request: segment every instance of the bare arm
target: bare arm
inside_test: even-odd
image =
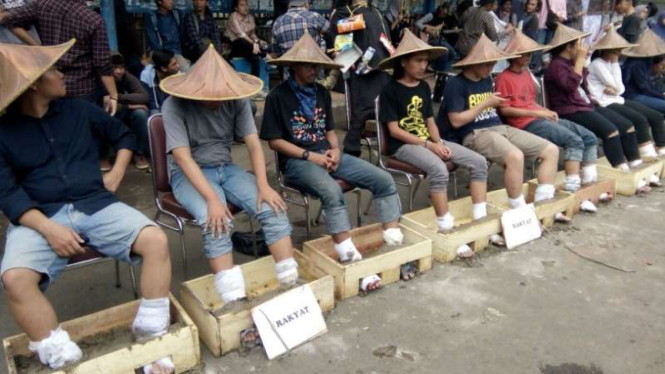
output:
[[[244,137],[244,140],[248,149],[253,171],[257,180],[257,185],[260,191],[263,188],[270,188],[267,180],[264,154],[258,135],[254,133]]]
[[[502,98],[498,95],[500,93],[494,93],[484,101],[478,105],[474,107],[464,111],[460,112],[449,112],[448,115],[450,123],[453,128],[460,128],[472,122],[485,110],[492,107],[497,107],[506,102],[506,99]]]
[[[26,29],[19,27],[15,27],[10,30],[14,35],[26,44],[32,46],[38,46],[41,44],[35,40]]]
[[[111,100],[109,100],[109,105],[105,109],[111,116],[115,115],[117,111],[118,101],[118,95],[115,80],[113,76],[101,76],[102,83],[109,94]]]
[[[115,162],[111,171],[103,175],[103,179],[105,187],[111,192],[115,193],[123,179],[128,166],[131,160],[133,153],[131,150],[125,149],[119,149],[117,153]]]

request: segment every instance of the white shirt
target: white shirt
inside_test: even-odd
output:
[[[592,62],[589,68],[589,74],[587,80],[590,93],[595,97],[602,108],[612,104],[624,104],[625,100],[621,95],[624,93],[625,89],[622,79],[622,74],[620,66],[618,62],[614,63],[607,62],[601,58],[595,58]],[[604,92],[606,87],[612,87],[617,91],[617,95],[609,95]]]

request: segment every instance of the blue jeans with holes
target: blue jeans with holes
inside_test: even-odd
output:
[[[537,119],[529,123],[524,130],[547,140],[564,149],[564,160],[569,161],[579,161],[585,164],[593,162],[597,159],[597,138],[591,131],[573,122],[560,118],[558,123],[541,119]]]
[[[284,171],[284,176],[287,182],[295,186],[308,194],[321,199],[326,217],[326,223],[329,233],[333,235],[348,231],[351,227],[349,220],[346,203],[343,192],[334,178],[342,179],[357,187],[370,190],[374,196],[380,223],[386,223],[398,220],[401,214],[401,208],[398,193],[392,176],[387,172],[359,158],[345,154],[342,155],[338,169],[332,173],[311,162],[292,158],[287,160]]]
[[[292,229],[286,213],[275,214],[271,207],[266,202],[262,203],[260,211],[257,211],[257,198],[258,190],[255,177],[241,168],[233,164],[226,164],[221,166],[200,166],[203,173],[222,203],[226,204],[228,202],[248,213],[259,221],[265,234],[267,245],[271,245],[291,234]],[[198,225],[203,229],[207,219],[208,205],[206,201],[190,182],[182,171],[178,169],[171,173],[171,183],[175,197],[182,206],[195,218]],[[203,248],[206,258],[211,259],[216,258],[231,252],[233,247],[231,240],[230,233],[225,233],[219,238],[214,237],[209,230],[203,232]],[[233,227],[231,221],[228,226]]]

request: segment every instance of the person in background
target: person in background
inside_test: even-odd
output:
[[[442,32],[443,38],[447,41],[449,45],[453,46],[457,43],[459,36],[459,18],[456,12],[452,8],[451,3],[446,2],[441,5],[445,15],[443,21],[443,25]]]
[[[142,35],[138,32],[134,16],[127,12],[125,0],[113,0],[116,28],[118,48],[118,52],[124,57],[127,70],[135,76],[139,75],[144,67],[141,61],[143,46],[143,42]]]
[[[659,13],[658,12],[658,8],[657,6],[654,2],[650,2],[646,5],[648,5],[648,9],[647,26],[648,28],[653,29],[656,25]]]
[[[563,23],[566,21],[567,13],[567,4],[566,0],[543,0],[541,9],[540,7],[540,12],[538,16],[539,22],[539,32],[537,40],[536,38],[537,43],[542,45],[549,44],[552,39],[555,32],[557,23]],[[548,18],[552,21],[553,22],[548,22]]]
[[[273,25],[272,32],[272,52],[277,57],[281,56],[293,47],[306,31],[313,37],[321,49],[325,51],[326,45],[323,35],[327,33],[330,27],[330,23],[322,16],[319,13],[308,10],[310,5],[308,0],[290,0],[288,11],[276,20]]]
[[[651,78],[655,75],[659,75],[665,64],[665,41],[659,37],[651,30],[647,30],[639,40],[636,47],[624,51],[623,55],[628,57],[625,61],[622,67],[622,75],[625,88],[624,96],[626,99],[636,101],[665,115],[665,95],[661,92],[653,87]]]
[[[212,44],[218,53],[222,53],[222,48],[218,26],[208,5],[208,0],[193,0],[194,11],[186,16],[184,22],[185,38],[183,48],[186,57],[194,64],[198,59],[207,49]]]
[[[618,12],[624,16],[621,25],[617,32],[626,40],[630,43],[637,43],[641,33],[641,27],[642,19],[639,14],[635,10],[635,0],[617,0],[617,4],[616,8]]]
[[[665,11],[664,11],[659,14],[656,24],[650,29],[663,40],[665,40]]]
[[[34,25],[28,28],[27,30],[23,28],[9,28],[0,26],[0,43],[19,44],[27,44],[15,33],[28,33],[30,38],[40,44],[40,40]],[[8,11],[14,8],[22,7],[36,0],[0,0],[0,8],[3,8]],[[22,36],[24,40],[27,37]]]
[[[189,69],[190,63],[184,57],[182,53],[181,35],[183,30],[184,16],[182,12],[174,7],[174,0],[155,0],[158,8],[155,12],[147,13],[144,18],[146,32],[149,42],[149,46],[151,50],[162,49],[170,50],[174,53],[180,67],[185,71]]]
[[[155,74],[152,86],[149,86],[144,82],[145,87],[148,92],[149,100],[148,107],[151,115],[161,112],[163,103],[170,96],[160,88],[160,82],[164,79],[175,74],[179,73],[180,69],[178,62],[173,52],[168,50],[161,50],[159,49],[152,52],[152,60],[154,67]]]
[[[408,9],[402,9],[400,0],[390,0],[388,10],[385,15],[386,21],[390,24],[391,40],[400,40],[402,36],[403,31],[409,27],[408,16]]]
[[[498,8],[497,14],[498,18],[505,23],[513,23],[514,19],[517,17],[513,17],[512,8],[512,0],[502,0],[500,3],[499,10]],[[512,25],[515,26],[515,24]]]
[[[246,59],[251,65],[251,74],[258,77],[260,76],[260,66],[261,58],[265,57],[268,46],[266,42],[259,39],[256,33],[256,24],[253,16],[250,14],[247,0],[233,0],[233,7],[234,11],[230,16],[227,23],[227,28],[225,32],[226,37],[231,41],[231,57],[241,57]]]
[[[461,56],[466,56],[478,40],[484,33],[492,42],[499,42],[500,36],[497,32],[492,12],[497,8],[497,0],[478,0],[478,7],[469,7],[460,18],[460,24],[462,27],[456,47],[456,49]]]
[[[433,13],[429,13],[421,18],[416,23],[416,27],[421,31],[421,39],[425,35],[429,44],[436,47],[443,47],[447,49],[447,53],[443,54],[437,59],[431,63],[431,67],[436,71],[452,72],[452,64],[457,60],[457,54],[452,46],[446,41],[442,35],[442,30],[445,26],[446,10],[442,4]]]
[[[147,129],[148,109],[149,96],[146,90],[139,80],[134,75],[127,71],[124,58],[121,54],[113,54],[111,57],[111,63],[118,90],[118,98],[119,108],[115,117],[120,120],[132,130],[136,138],[137,145],[133,155],[133,161],[136,168],[140,170],[148,169],[150,165],[148,160],[149,150]]]
[[[586,11],[583,5],[582,0],[567,0],[567,17],[565,23],[567,26],[579,31],[583,31],[584,23],[584,16],[586,15]]]
[[[38,0],[21,7],[8,10],[0,9],[0,26],[26,29],[34,25],[44,46],[59,45],[76,37],[76,43],[55,65],[64,74],[68,98],[79,98],[103,107],[104,89],[110,98],[105,109],[110,115],[115,115],[117,108],[117,91],[110,64],[110,52],[104,19],[98,14],[87,8],[84,2],[77,0]],[[41,44],[26,33],[20,34],[26,44],[35,46]],[[102,166],[108,168],[108,164]]]
[[[531,39],[536,40],[538,35],[538,27],[539,21],[538,14],[542,6],[542,0],[527,0],[525,4],[524,15],[525,15],[522,21],[522,25],[521,29],[522,33]]]

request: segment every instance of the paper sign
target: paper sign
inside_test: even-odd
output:
[[[503,213],[501,219],[502,226],[507,248],[512,249],[520,245],[524,244],[541,237],[542,233],[539,219],[537,218],[533,204],[531,204],[518,208],[509,210]]]
[[[327,332],[327,327],[319,305],[314,294],[309,285],[304,285],[278,296],[267,302],[251,309],[252,317],[261,337],[262,343],[270,360],[277,357],[304,343],[309,341]]]

